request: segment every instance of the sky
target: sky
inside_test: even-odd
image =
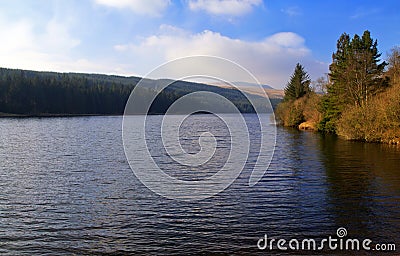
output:
[[[336,41],[344,31],[351,35],[362,34],[364,30],[369,30],[373,38],[378,40],[378,47],[384,59],[392,47],[400,45],[400,1],[338,0],[333,1],[239,0],[71,0],[67,1],[49,0],[0,0],[0,67],[26,69],[42,71],[102,73],[108,74],[144,76],[163,63],[182,57],[197,55],[210,55],[225,58],[235,62],[249,70],[261,83],[270,85],[278,89],[284,88],[297,62],[301,63],[313,80],[326,75],[336,47]]]

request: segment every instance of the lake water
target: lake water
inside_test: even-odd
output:
[[[246,167],[237,180],[226,190],[208,199],[187,202],[167,199],[156,194],[144,186],[131,171],[125,156],[121,137],[122,117],[72,117],[68,118],[0,118],[0,255],[69,255],[73,254],[190,255],[207,254],[268,255],[274,252],[260,251],[256,242],[266,234],[272,238],[298,239],[309,238],[319,239],[335,236],[338,227],[346,227],[349,237],[362,239],[369,238],[375,243],[395,243],[400,251],[400,149],[389,145],[367,144],[346,141],[330,136],[281,128],[277,128],[277,140],[275,153],[270,167],[260,182],[252,188],[248,186],[251,162]],[[219,126],[212,115],[197,115],[189,120],[183,133],[189,134],[199,127],[209,126],[217,133],[222,133],[218,142],[224,145],[229,138],[223,136],[223,125]],[[212,174],[226,157],[223,149],[209,166],[197,172],[182,171],[183,179],[202,179]],[[155,157],[166,156],[156,145],[150,150]],[[172,174],[179,176],[179,171],[173,163],[167,164]],[[150,116],[151,121],[158,123],[162,116]],[[345,255],[349,252],[335,251],[330,254]],[[248,114],[247,119],[252,120],[253,116]],[[196,152],[196,142],[192,147]]]

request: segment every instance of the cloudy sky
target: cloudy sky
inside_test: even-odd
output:
[[[47,0],[0,0],[0,67],[69,72],[84,72],[143,76],[164,62],[181,57],[193,55],[211,55],[226,58],[236,62],[251,71],[260,82],[271,85],[276,88],[284,87],[297,62],[301,62],[314,80],[327,73],[332,53],[335,49],[337,40],[341,33],[360,34],[367,29],[371,31],[372,37],[378,39],[378,46],[383,55],[394,46],[400,44],[400,31],[397,26],[400,22],[400,1],[351,1],[347,0],[327,1],[207,0],[71,0],[67,1]]]

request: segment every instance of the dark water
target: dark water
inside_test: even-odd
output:
[[[258,251],[256,242],[267,233],[269,237],[292,239],[314,238],[319,239],[335,236],[338,227],[346,227],[349,237],[368,238],[377,243],[396,243],[398,252],[400,248],[400,148],[384,145],[358,143],[345,141],[329,136],[278,128],[276,151],[271,165],[263,179],[254,187],[248,187],[251,162],[235,182],[227,189],[214,197],[200,201],[185,202],[166,199],[150,191],[136,179],[126,160],[122,145],[121,132],[122,117],[82,117],[78,118],[50,118],[0,119],[0,255],[67,255],[120,254],[143,255],[197,255],[202,254],[225,255],[282,254],[278,251]],[[197,115],[189,126],[209,124],[219,130],[209,115]],[[153,116],[154,121],[158,122],[161,117]],[[157,155],[157,148],[153,148],[151,153]],[[330,252],[345,255],[349,252]]]

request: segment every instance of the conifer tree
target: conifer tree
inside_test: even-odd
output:
[[[284,90],[285,94],[284,99],[286,101],[294,100],[298,99],[302,97],[306,94],[311,91],[310,87],[311,81],[309,76],[302,65],[298,63],[297,62],[294,72],[290,78],[290,80]]]
[[[349,35],[345,33],[342,34],[337,42],[337,50],[332,56],[332,63],[329,67],[330,71],[329,75],[330,81],[327,88],[327,92],[322,101],[322,107],[324,112],[324,116],[319,128],[324,131],[335,132],[336,128],[336,123],[344,109],[349,105],[361,107],[367,105],[370,98],[384,87],[388,83],[382,77],[386,64],[385,62],[380,62],[380,54],[377,48],[377,41],[372,39],[369,31],[367,29],[361,37],[357,34],[351,39]]]
[[[351,41],[347,33],[342,34],[338,41],[337,48],[337,52],[332,55],[333,62],[330,66],[330,76],[332,83],[328,91],[333,97],[338,98],[338,102],[345,104],[354,104],[358,106],[362,106],[368,103],[368,99],[379,90],[383,84],[382,76],[384,69],[387,64],[385,62],[379,63],[381,54],[377,50],[377,41],[372,39],[368,30],[366,30],[361,37],[356,34]]]

